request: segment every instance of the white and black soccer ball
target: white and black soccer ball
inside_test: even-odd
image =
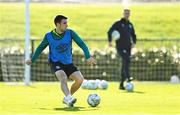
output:
[[[120,33],[116,30],[114,30],[111,35],[112,39],[115,40],[116,40],[120,39]]]
[[[87,89],[94,90],[98,88],[98,86],[95,81],[96,80],[88,80],[87,87]]]
[[[129,92],[133,92],[134,88],[134,84],[132,82],[128,82],[127,84],[126,82],[125,89]]]
[[[89,95],[87,99],[88,104],[92,107],[95,107],[99,105],[100,104],[100,100],[101,100],[99,95],[97,94],[89,94]]]
[[[102,81],[98,84],[98,88],[101,89],[107,89],[108,87],[108,82],[105,80],[100,80]]]
[[[101,80],[100,79],[96,79],[95,82],[97,85],[98,86],[100,84]]]
[[[87,89],[88,88],[87,84],[88,86],[88,80],[84,79],[82,85],[80,86],[84,89]]]
[[[174,84],[179,84],[180,82],[180,80],[178,76],[177,75],[173,75],[172,77],[171,75],[170,82]]]

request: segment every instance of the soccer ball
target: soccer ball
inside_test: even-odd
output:
[[[83,79],[83,82],[81,86],[83,89],[87,89],[88,82],[89,81],[85,79],[84,81]]]
[[[101,80],[97,79],[96,78],[95,82],[97,85],[98,86],[100,84]]]
[[[116,40],[120,39],[120,33],[116,30],[114,30],[111,35],[112,37],[112,39]]]
[[[133,83],[129,82],[125,85],[125,89],[129,92],[133,92],[134,88],[134,87]]]
[[[102,80],[98,85],[98,88],[101,89],[107,89],[108,87],[108,82],[106,80]]]
[[[87,89],[94,90],[98,88],[98,86],[95,81],[96,80],[88,80]]]
[[[100,103],[100,96],[97,94],[89,94],[88,98],[87,99],[88,104],[92,107],[95,107],[99,105]]]
[[[170,81],[171,83],[176,84],[180,83],[180,80],[178,76],[177,75],[173,75],[172,77],[171,75]]]

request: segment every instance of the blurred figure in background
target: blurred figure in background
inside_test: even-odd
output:
[[[133,80],[133,79],[130,75],[129,69],[130,65],[131,48],[135,47],[136,41],[136,36],[135,31],[133,25],[129,20],[130,14],[130,10],[128,9],[124,9],[123,13],[123,17],[119,20],[114,23],[110,28],[108,32],[108,38],[110,48],[112,45],[112,34],[116,29],[120,35],[119,39],[116,39],[116,45],[117,53],[121,56],[122,60],[121,76],[121,80],[119,88],[120,89],[124,90],[125,89],[124,84],[125,81],[129,82]]]
[[[54,25],[55,23],[56,28],[49,32],[45,34],[45,35],[42,41],[37,48],[31,59],[27,60],[26,59],[26,64],[31,65],[31,63],[35,61],[46,47],[49,46],[49,55],[48,59],[51,67],[52,72],[54,73],[60,82],[61,86],[61,89],[65,96],[63,100],[63,103],[67,104],[69,107],[73,107],[74,103],[76,102],[76,98],[72,96],[80,87],[84,79],[81,73],[75,65],[73,64],[72,59],[72,40],[76,42],[76,43],[84,52],[84,54],[88,64],[96,64],[96,60],[92,57],[91,56],[88,48],[84,42],[78,35],[75,31],[72,30],[67,28],[68,26],[67,17],[66,17],[62,15],[57,15],[54,20]],[[70,89],[68,88],[67,81],[68,78],[73,80],[75,81],[72,85]]]

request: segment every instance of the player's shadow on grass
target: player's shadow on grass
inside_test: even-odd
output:
[[[87,111],[98,110],[99,108],[98,107],[94,108],[90,107],[86,108],[88,107],[81,107],[75,106],[77,107],[67,108],[69,107],[59,108],[54,108],[54,110],[59,111]]]
[[[131,92],[124,91],[123,93],[136,93],[141,94],[145,94],[146,92],[139,91],[135,91]]]
[[[147,92],[137,91],[133,91],[134,93],[145,94]]]

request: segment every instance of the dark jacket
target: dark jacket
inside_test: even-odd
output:
[[[120,34],[120,39],[116,40],[116,46],[117,50],[121,49],[125,49],[130,50],[131,48],[131,43],[136,43],[136,36],[134,28],[131,22],[126,20],[122,18],[122,19],[115,22],[109,30],[108,33],[108,41],[112,41],[112,37],[111,35],[114,30],[117,30]]]

